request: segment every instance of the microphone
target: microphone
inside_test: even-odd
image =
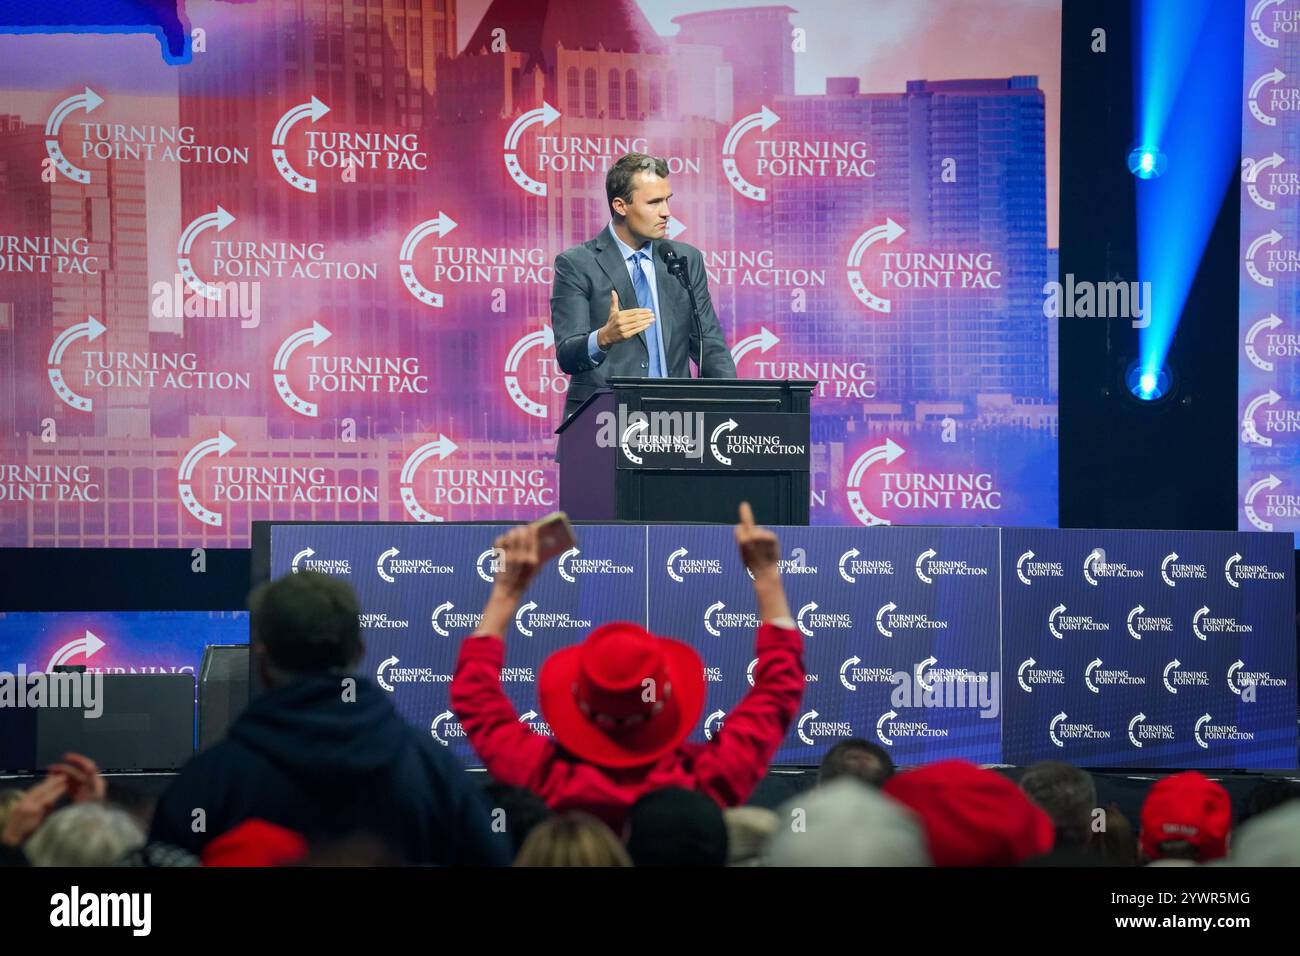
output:
[[[680,282],[688,294],[698,344],[696,361],[698,376],[703,377],[702,353],[703,349],[702,328],[698,307],[690,280],[687,259],[677,254],[666,240],[660,240],[660,250],[668,272]]]

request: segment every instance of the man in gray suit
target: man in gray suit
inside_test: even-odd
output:
[[[612,222],[597,236],[560,254],[555,259],[551,311],[558,365],[571,377],[564,414],[566,419],[611,376],[688,378],[700,346],[686,288],[667,268],[673,254],[684,260],[699,312],[703,343],[701,377],[736,378],[736,370],[710,299],[702,255],[694,246],[666,240],[671,192],[665,160],[632,152],[610,167],[605,184]]]

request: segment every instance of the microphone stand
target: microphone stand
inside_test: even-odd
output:
[[[698,377],[703,378],[703,369],[702,354],[703,350],[702,327],[695,295],[687,271],[687,265],[684,257],[679,256],[665,246],[664,252],[668,271],[678,279],[685,289],[688,295],[691,307],[693,322],[697,337],[697,367]]]

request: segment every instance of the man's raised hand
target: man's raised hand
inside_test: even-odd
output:
[[[763,571],[777,571],[780,553],[779,542],[775,533],[768,529],[755,524],[752,508],[747,501],[741,503],[739,509],[739,522],[735,527],[735,535],[742,559],[755,578]]]
[[[617,291],[612,289],[610,307],[607,323],[597,333],[597,343],[603,351],[616,344],[634,337],[647,329],[654,322],[654,313],[649,309],[640,308],[620,309]]]

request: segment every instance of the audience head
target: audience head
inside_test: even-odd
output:
[[[1300,797],[1300,781],[1289,780],[1264,780],[1254,787],[1246,800],[1239,818],[1239,824],[1243,824],[1254,817]]]
[[[308,854],[308,843],[302,835],[290,829],[259,819],[248,819],[208,842],[201,854],[202,864],[207,867],[263,867],[284,866],[301,861]]]
[[[913,810],[922,821],[931,858],[936,866],[1010,866],[1051,851],[1056,833],[1050,817],[1005,776],[962,760],[946,760],[894,775],[884,786],[884,792]]]
[[[1093,816],[1097,801],[1096,786],[1089,772],[1063,762],[1047,760],[1036,763],[1029,767],[1020,779],[1020,786],[1030,799],[1047,813],[1056,828],[1055,846],[1059,848],[1082,847],[1091,841]]]
[[[87,867],[110,866],[145,844],[145,834],[137,820],[124,810],[98,801],[91,801],[69,805],[50,814],[22,846],[30,865],[42,867]]]
[[[615,769],[646,765],[677,748],[698,723],[705,697],[704,668],[698,653],[686,643],[653,635],[635,622],[617,621],[596,627],[582,643],[556,651],[545,661],[537,678],[540,707],[558,742],[564,749],[599,767]]]
[[[837,742],[826,754],[821,763],[818,780],[819,784],[825,784],[842,776],[852,776],[871,786],[880,787],[896,771],[892,759],[884,748],[861,738],[852,738]]]
[[[1234,832],[1228,863],[1241,866],[1300,866],[1300,801],[1289,800],[1250,819]]]
[[[768,866],[925,866],[930,862],[922,829],[915,817],[904,807],[853,777],[846,776],[791,798],[777,812],[777,827],[766,847],[763,858]]]
[[[352,670],[359,664],[364,651],[359,622],[360,606],[355,593],[347,583],[337,578],[310,571],[301,571],[262,585],[250,596],[250,626],[253,649],[260,675],[267,687],[275,687],[299,676],[336,670]]]
[[[1226,790],[1195,770],[1166,777],[1154,784],[1148,793],[1141,811],[1140,846],[1143,856],[1149,860],[1184,860],[1202,863],[1223,857],[1227,852],[1227,841],[1231,826],[1231,802]]]
[[[543,800],[533,792],[524,788],[493,782],[484,787],[486,800],[493,811],[500,810],[504,814],[505,836],[509,841],[512,859],[517,855],[527,837],[536,826],[550,817],[552,813]]]
[[[723,866],[727,863],[728,834],[722,811],[716,802],[704,794],[678,787],[667,787],[642,795],[630,808],[625,825],[627,850],[635,866]]]
[[[608,826],[588,813],[568,812],[551,817],[534,827],[524,842],[514,862],[515,867],[631,867],[632,863],[625,848]]]

